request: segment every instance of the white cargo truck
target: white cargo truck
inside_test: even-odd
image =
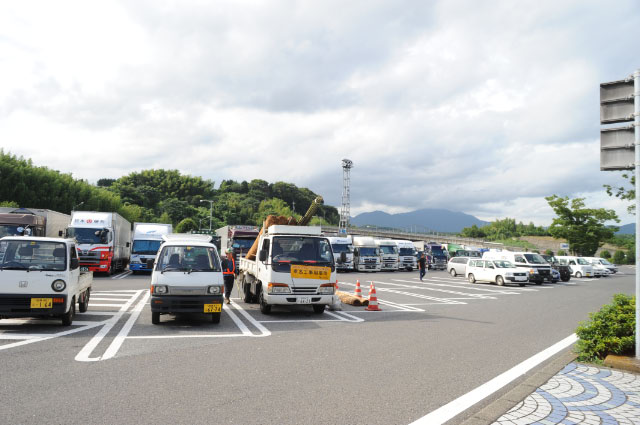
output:
[[[133,229],[133,234],[129,267],[133,273],[140,271],[152,271],[153,265],[159,248],[163,241],[163,236],[172,233],[172,224],[152,223],[141,223],[135,222]]]
[[[54,237],[61,237],[70,222],[71,216],[69,215],[46,209],[24,208],[14,208],[0,207],[0,237],[7,236],[31,236]]]
[[[87,312],[93,278],[92,272],[81,272],[80,270],[75,241],[71,239],[19,236],[0,238],[0,318],[34,317],[47,318],[59,318],[65,326],[72,325],[75,313],[75,304],[78,303],[79,312]]]
[[[352,240],[350,235],[345,237],[327,237],[331,245],[334,256],[337,271],[352,271],[354,268],[354,258]],[[342,261],[343,257],[345,261]],[[344,258],[342,255],[344,253]]]
[[[354,269],[357,271],[366,271],[377,272],[381,270],[382,264],[382,260],[380,250],[372,237],[357,236],[353,238],[354,248]]]
[[[245,303],[258,302],[262,313],[269,314],[273,306],[312,305],[314,313],[323,314],[325,306],[334,304],[336,275],[333,253],[328,239],[322,235],[320,227],[305,226],[274,225],[265,230],[259,239],[257,260],[239,259],[239,277],[243,290]]]
[[[101,272],[111,274],[115,271],[122,270],[127,266],[130,256],[131,234],[131,223],[117,213],[107,212],[74,211],[67,232],[68,237],[75,238],[78,244],[79,256],[81,269],[87,271]]]
[[[381,271],[395,271],[399,270],[399,257],[397,245],[394,240],[388,240],[376,239],[375,242],[376,246],[380,249],[382,260]]]
[[[153,268],[151,280],[151,300],[152,324],[160,324],[160,316],[164,314],[187,313],[199,313],[208,314],[213,323],[219,323],[221,318],[223,295],[223,283],[222,264],[215,245],[211,243],[211,236],[195,234],[169,234],[162,237],[164,241],[161,246]]]
[[[406,240],[395,240],[396,245],[398,250],[399,260],[399,268],[410,271],[417,269],[417,261],[416,250],[413,242]]]

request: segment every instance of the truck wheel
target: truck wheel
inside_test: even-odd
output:
[[[267,304],[266,303],[263,296],[263,292],[261,288],[259,299],[260,310],[262,314],[270,314],[271,312],[271,306]]]
[[[79,304],[79,311],[80,313],[84,313],[88,310],[88,306],[90,297],[90,289],[88,288],[89,289],[85,290],[80,299]]]
[[[538,280],[534,282],[536,283],[534,284],[538,285],[542,285],[543,281],[544,280]]]
[[[476,282],[474,275],[470,273],[468,276],[468,281],[473,284],[474,283]]]
[[[211,316],[211,322],[215,324],[216,324],[220,323],[221,317],[221,313],[212,313]]]
[[[156,325],[160,324],[160,312],[152,312],[152,324]]]
[[[563,277],[560,279],[564,282],[568,282],[570,280],[570,276],[565,276],[567,277]]]
[[[245,303],[252,303],[253,299],[250,288],[250,284],[243,282],[243,291],[244,295],[243,300]]]
[[[75,316],[75,301],[76,303],[75,297],[73,297],[71,303],[69,310],[69,311],[62,315],[62,325],[65,326],[69,326],[72,324],[74,316]]]
[[[457,273],[455,269],[453,267],[450,271],[450,275],[453,277],[456,277],[457,275]]]
[[[325,310],[325,305],[313,305],[313,310],[315,314],[323,314]]]
[[[502,276],[497,276],[496,279],[496,284],[499,286],[503,286],[504,284],[504,280]]]

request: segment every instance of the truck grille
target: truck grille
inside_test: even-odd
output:
[[[292,288],[292,293],[297,294],[305,294],[307,295],[316,294],[318,288],[314,287],[302,287],[298,286]]]
[[[172,295],[206,295],[207,287],[169,287],[169,294]]]
[[[514,276],[526,276],[526,273],[521,273],[518,272],[514,273]]]

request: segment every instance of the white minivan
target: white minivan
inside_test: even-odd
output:
[[[522,269],[527,273],[529,282],[533,282],[538,285],[542,284],[545,280],[552,284],[553,278],[551,272],[551,266],[540,254],[529,252],[513,252],[504,250],[498,251],[492,251],[484,252],[482,258],[486,260],[503,260],[508,261],[517,267]]]
[[[470,259],[466,267],[466,277],[470,283],[476,283],[476,281],[483,281],[495,283],[499,286],[503,286],[506,281],[517,283],[521,286],[525,285],[528,279],[528,273],[521,268],[517,268],[513,263],[505,260],[486,260]]]
[[[555,256],[561,265],[569,265],[572,275],[577,278],[586,277],[594,277],[594,273],[592,265],[585,259],[581,257],[573,256]]]

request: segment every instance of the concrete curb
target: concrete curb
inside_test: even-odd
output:
[[[640,374],[640,359],[631,356],[609,355],[604,359],[604,365],[611,368],[616,369],[628,371],[636,374]]]
[[[447,423],[451,424],[458,423],[464,425],[488,425],[494,422],[518,403],[534,392],[560,371],[568,364],[575,360],[577,356],[573,351],[573,345],[564,351],[545,363],[544,365],[524,375],[524,380],[520,382],[513,388],[467,419],[462,422],[455,422],[455,418]]]

